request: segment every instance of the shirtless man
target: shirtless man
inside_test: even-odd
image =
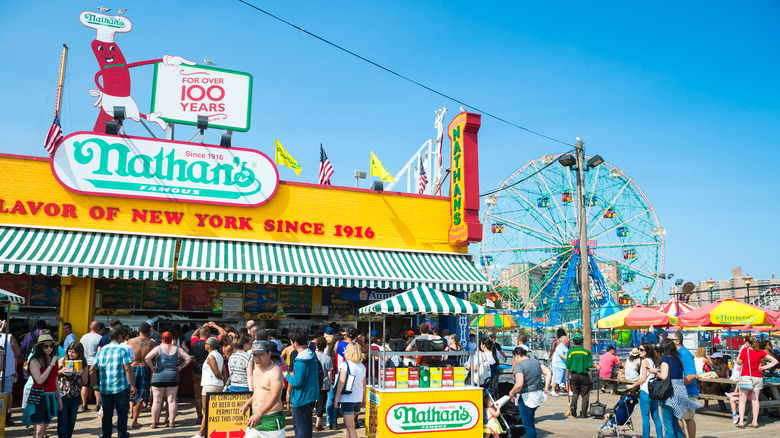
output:
[[[131,364],[134,376],[134,379],[138,394],[135,399],[131,399],[132,423],[132,428],[140,428],[141,424],[138,421],[140,414],[144,409],[149,400],[151,373],[149,368],[146,363],[145,359],[148,353],[157,346],[156,342],[150,338],[151,328],[150,324],[143,322],[139,328],[139,336],[131,339],[127,343],[133,350],[135,356]]]
[[[271,348],[267,341],[255,341],[252,347],[253,361],[255,365],[251,381],[253,394],[250,398],[239,410],[239,414],[243,415],[251,405],[253,414],[247,424],[247,428],[254,428],[259,433],[261,438],[285,438],[285,419],[280,398],[283,386],[283,379],[281,371],[271,360]]]

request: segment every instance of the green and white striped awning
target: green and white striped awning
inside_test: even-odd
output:
[[[470,255],[411,252],[250,242],[244,242],[198,239],[183,239],[177,267],[177,278],[191,280],[269,283],[274,284],[387,289],[408,289],[418,286],[426,286],[440,290],[473,292],[487,290],[488,283],[472,263]]]
[[[99,277],[133,279],[172,280],[176,238],[60,230],[0,227],[0,271],[4,273],[58,276]]]
[[[9,302],[12,303],[25,304],[25,298],[23,297],[3,289],[0,289],[0,303],[5,303]]]
[[[484,307],[428,287],[420,286],[379,302],[368,305],[359,309],[360,314],[388,314],[401,315],[436,314],[440,315],[477,314],[487,314],[488,310]]]

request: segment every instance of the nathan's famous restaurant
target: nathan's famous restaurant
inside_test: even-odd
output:
[[[431,196],[280,181],[276,165],[265,155],[253,150],[80,131],[66,136],[50,158],[0,154],[0,171],[4,180],[0,198],[0,288],[25,297],[26,303],[10,310],[11,332],[20,337],[34,328],[35,321],[42,319],[55,329],[58,317],[71,323],[78,338],[87,332],[92,319],[105,323],[115,318],[134,328],[151,317],[160,332],[175,324],[213,322],[241,327],[249,318],[274,331],[301,326],[319,332],[330,322],[367,329],[367,320],[357,314],[359,307],[423,284],[464,298],[468,292],[486,290],[487,283],[467,252],[469,242],[480,240],[476,136],[480,116],[463,112],[452,120],[462,141],[452,141],[450,192],[456,196]],[[421,320],[400,316],[387,319],[389,334],[416,326]],[[464,319],[440,317],[438,324],[464,336]]]

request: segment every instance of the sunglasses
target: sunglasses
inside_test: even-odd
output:
[[[640,348],[637,350],[642,351],[646,351],[644,348]]]
[[[45,344],[41,347],[44,348],[54,348],[53,344]]]

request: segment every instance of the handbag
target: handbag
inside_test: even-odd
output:
[[[666,400],[672,396],[673,391],[671,379],[668,375],[666,380],[662,380],[655,375],[653,379],[649,380],[648,385],[648,394],[650,399],[655,400]]]
[[[348,362],[344,362],[346,365],[346,380],[341,392],[342,395],[351,394],[354,386],[355,376],[350,373],[350,366]]]
[[[38,406],[41,402],[42,397],[44,392],[43,389],[35,388],[31,388],[29,395],[27,399],[27,404],[34,406]]]
[[[748,376],[740,376],[738,382],[739,382],[738,387],[742,390],[753,390],[753,383],[750,374],[749,352],[749,348],[747,348],[746,351],[747,360],[743,364],[743,369],[747,364],[748,370]]]

